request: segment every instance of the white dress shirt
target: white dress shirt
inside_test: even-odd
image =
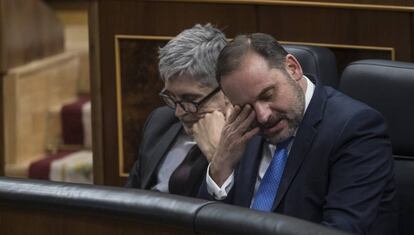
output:
[[[189,136],[185,132],[181,132],[177,138],[174,144],[161,163],[159,169],[157,173],[157,183],[150,189],[156,191],[164,192],[169,193],[169,180],[172,174],[175,170],[184,160],[191,147],[195,145],[196,143],[193,137]]]
[[[225,199],[230,191],[234,184],[234,170],[232,173],[226,180],[220,188],[210,176],[209,173],[210,163],[207,170],[206,182],[207,184],[207,191],[217,200],[221,200]],[[275,145],[269,143],[265,143],[263,147],[263,156],[259,167],[258,174],[256,179],[254,195],[251,201],[254,201],[254,198],[259,186],[262,179],[272,159],[274,153],[276,149]],[[302,77],[307,81],[307,88],[305,94],[305,107],[304,113],[305,113],[309,104],[311,100],[315,89],[315,85],[305,76]],[[291,147],[293,144],[294,139],[288,144],[288,154],[290,151]]]

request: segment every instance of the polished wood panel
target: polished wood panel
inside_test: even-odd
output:
[[[411,21],[411,28],[409,29],[410,33],[411,45],[410,43],[411,47],[411,60],[409,61],[413,62],[414,60],[414,13],[412,13],[411,15],[410,13]]]
[[[104,184],[104,179],[105,161],[103,157],[104,148],[103,141],[104,130],[103,125],[103,113],[102,94],[103,96],[101,81],[101,69],[100,60],[101,62],[100,51],[99,14],[97,1],[91,1],[88,11],[89,44],[90,64],[91,104],[92,132],[93,166],[94,184]]]
[[[32,235],[88,235],[92,234],[109,235],[119,234],[128,235],[145,235],[149,234],[160,235],[167,235],[194,234],[194,232],[188,229],[165,225],[166,224],[155,224],[154,222],[142,221],[135,219],[129,219],[125,217],[118,217],[115,215],[105,215],[105,214],[77,211],[72,212],[68,211],[63,212],[58,208],[55,210],[37,208],[9,206],[5,205],[0,205],[0,227],[2,234],[19,235],[25,235],[30,233]]]
[[[317,8],[287,7],[281,7],[275,8],[267,6],[260,6],[258,10],[260,15],[259,30],[269,33],[273,35],[280,40],[285,41],[296,41],[337,44],[375,46],[394,47],[399,52],[397,60],[410,60],[410,40],[411,36],[410,31],[410,14],[404,13],[369,11],[357,11],[344,9],[338,10],[321,9]],[[391,29],[396,33],[391,33],[385,29]]]
[[[413,2],[409,0],[153,0],[151,1],[166,2],[188,2],[228,4],[246,4],[269,5],[281,5],[300,6],[325,7],[338,8],[369,9],[392,10],[412,10],[411,6],[414,6]]]
[[[390,51],[368,50],[360,50],[341,48],[330,48],[334,53],[335,54],[338,65],[337,69],[341,73],[349,63],[358,60],[375,58],[376,59],[380,59],[391,60],[393,59],[392,54]]]
[[[148,115],[157,107],[163,105],[162,101],[158,97],[158,93],[163,89],[163,83],[159,77],[158,68],[158,48],[163,47],[168,40],[151,40],[135,38],[129,38],[117,36],[116,42],[117,44],[117,80],[118,118],[122,119],[118,126],[118,136],[121,136],[119,144],[120,151],[119,152],[120,176],[126,176],[137,158],[138,148],[141,141],[143,126]]]
[[[334,51],[338,61],[339,73],[349,62],[360,59],[393,59],[405,61],[414,61],[414,22],[413,17],[414,9],[405,6],[414,6],[411,1],[397,0],[392,1],[378,0],[353,1],[349,0],[323,0],[318,2],[331,3],[348,3],[352,5],[334,5],[314,4],[317,1],[215,1],[179,1],[153,0],[149,1],[127,0],[120,1],[110,0],[96,0],[91,4],[95,6],[92,12],[95,29],[91,29],[91,39],[92,61],[95,66],[92,79],[92,92],[94,111],[94,165],[102,168],[95,170],[97,182],[110,185],[122,185],[126,179],[121,176],[126,172],[133,160],[131,156],[135,155],[139,137],[135,136],[144,123],[140,121],[132,126],[124,126],[130,133],[126,134],[119,131],[118,120],[115,114],[117,110],[115,46],[115,35],[138,35],[173,36],[196,23],[211,22],[223,30],[230,39],[240,33],[262,32],[268,33],[285,42],[301,42],[315,45],[326,44]],[[121,109],[124,117],[137,117],[141,120],[147,115],[150,109],[136,109],[133,114],[127,109]],[[119,159],[119,144],[127,146],[124,150],[125,158]],[[160,88],[154,87],[152,103],[159,98],[156,95]],[[138,66],[146,65],[148,61],[135,60]],[[119,133],[123,135],[123,141],[117,142]],[[125,166],[120,168],[119,162],[123,162]],[[304,5],[303,2],[311,3],[314,5]],[[128,97],[122,97],[124,104]],[[370,4],[368,7],[360,4]],[[382,7],[387,4],[391,7]]]
[[[395,59],[403,61],[411,61],[413,49],[410,20],[411,14],[396,12],[388,12],[342,9],[313,8],[299,7],[286,7],[258,6],[258,13],[260,16],[259,31],[270,33],[278,39],[284,41],[298,41],[310,43],[320,43],[341,45],[345,47],[359,46],[366,47],[387,47],[394,48],[396,52]],[[349,54],[343,50],[334,50],[338,60],[339,73],[350,62],[355,60],[376,58],[379,59],[393,59],[392,57],[385,54],[380,51],[348,50]],[[394,33],[389,33],[391,28]]]
[[[4,175],[5,157],[5,141],[4,134],[3,134],[5,129],[4,120],[5,113],[4,109],[3,86],[3,82],[0,82],[0,96],[1,94],[0,103],[0,133],[2,133],[0,136],[0,176],[2,176]],[[5,74],[0,74],[1,79],[4,75]]]

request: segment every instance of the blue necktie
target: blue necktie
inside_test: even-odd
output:
[[[291,139],[291,138],[278,144],[277,145],[276,150],[269,166],[264,175],[257,192],[256,193],[254,201],[251,208],[263,211],[271,211],[279,186],[283,173],[286,164],[288,153],[288,145]]]

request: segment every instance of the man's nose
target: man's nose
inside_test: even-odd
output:
[[[175,115],[176,117],[180,117],[186,114],[185,110],[181,107],[181,105],[177,103],[175,109]]]
[[[254,104],[254,107],[256,114],[257,121],[261,124],[266,124],[271,114],[271,111],[268,105],[266,104],[261,103],[258,103]]]

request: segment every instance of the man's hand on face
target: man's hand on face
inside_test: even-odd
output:
[[[213,111],[215,112],[205,114],[205,116],[193,125],[192,129],[193,135],[196,141],[198,146],[205,156],[210,163],[218,147],[222,130],[225,124],[225,118],[222,112],[218,111]]]
[[[253,136],[259,132],[259,127],[252,128],[255,122],[256,118],[255,112],[249,104],[246,104],[243,108],[236,106],[228,111],[226,115],[226,121],[221,134],[220,141],[210,166],[210,176],[215,182],[220,187],[231,174],[243,155],[247,143]]]

